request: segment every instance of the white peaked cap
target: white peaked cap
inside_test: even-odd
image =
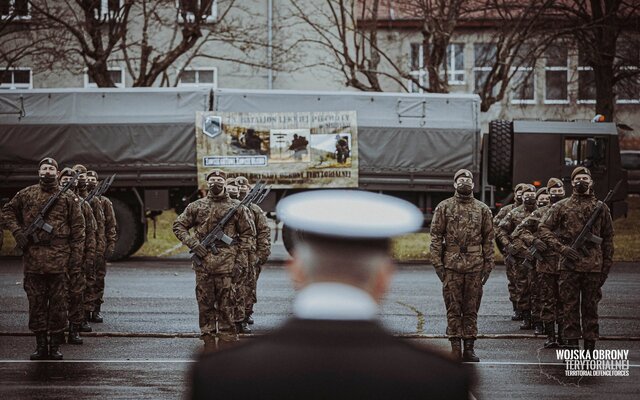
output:
[[[423,221],[423,215],[417,207],[407,201],[391,196],[356,190],[314,190],[288,196],[279,202],[276,212],[279,219],[286,225],[292,228],[317,235],[353,239],[383,239],[417,231],[421,228]]]

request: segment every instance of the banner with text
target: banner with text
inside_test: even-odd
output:
[[[197,164],[200,188],[206,188],[205,177],[210,170],[216,168],[224,170],[229,177],[246,176],[252,184],[261,179],[276,188],[341,188],[358,187],[358,157],[356,111],[351,111],[332,112],[260,113],[196,112],[196,125]]]

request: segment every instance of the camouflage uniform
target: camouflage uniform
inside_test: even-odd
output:
[[[37,334],[49,331],[52,335],[61,333],[66,325],[66,306],[65,273],[67,269],[78,270],[82,264],[85,236],[85,225],[80,204],[74,196],[64,192],[49,211],[44,220],[54,227],[51,234],[41,231],[36,233],[40,241],[38,244],[29,243],[23,254],[24,278],[24,287],[29,303],[29,329]],[[23,234],[45,204],[57,189],[57,182],[52,188],[39,184],[30,186],[20,191],[3,208],[7,228],[14,234]]]
[[[99,196],[96,202],[96,206],[100,208],[104,217],[104,234],[105,244],[104,253],[98,254],[95,271],[95,281],[92,298],[92,307],[90,311],[95,311],[99,313],[103,300],[105,286],[106,266],[106,259],[112,255],[115,248],[115,244],[117,240],[117,227],[114,209],[111,201],[106,196]]]
[[[247,317],[246,312],[247,305],[250,304],[250,297],[251,293],[250,288],[251,282],[254,278],[255,272],[251,262],[255,255],[256,241],[255,233],[256,231],[253,216],[251,212],[247,207],[243,206],[239,212],[242,212],[247,218],[252,228],[253,236],[249,238],[248,249],[239,259],[242,259],[244,262],[237,264],[238,269],[234,272],[232,281],[235,297],[234,321],[238,326],[239,333],[251,333],[244,323]],[[233,200],[237,204],[241,202],[238,200]]]
[[[237,334],[235,329],[234,318],[235,297],[232,284],[232,274],[239,270],[240,266],[248,264],[246,257],[251,247],[251,240],[255,233],[253,226],[246,212],[238,211],[234,216],[224,227],[224,232],[230,237],[234,239],[234,245],[228,246],[216,244],[219,248],[219,254],[214,254],[210,251],[203,260],[202,266],[193,265],[196,275],[196,297],[199,308],[199,324],[204,339],[211,335],[218,335],[220,339],[227,341],[237,340]],[[211,231],[226,212],[237,204],[225,191],[220,195],[214,195],[210,192],[208,196],[189,204],[183,213],[179,215],[173,225],[173,231],[177,238],[189,248],[193,248]],[[191,236],[188,231],[193,228],[195,236]]]
[[[98,298],[98,291],[96,283],[96,271],[100,265],[104,264],[104,257],[106,245],[105,224],[105,217],[102,206],[101,201],[94,196],[89,203],[91,207],[96,223],[96,254],[94,266],[86,275],[87,283],[85,293],[85,314],[90,321],[91,315]],[[85,198],[86,198],[88,194],[86,189],[79,194]]]
[[[256,204],[252,203],[249,208],[252,214],[256,232],[256,236],[254,242],[255,246],[249,254],[249,264],[252,270],[251,279],[248,283],[248,300],[245,306],[245,313],[247,319],[253,314],[253,307],[257,300],[257,281],[261,270],[261,266],[267,261],[271,251],[271,232],[266,218],[262,209]]]
[[[563,307],[564,329],[564,339],[576,341],[582,336],[585,341],[595,341],[599,338],[598,305],[601,298],[600,288],[604,283],[611,268],[614,250],[613,243],[614,232],[610,212],[605,204],[604,210],[592,228],[592,233],[602,238],[602,245],[597,245],[590,242],[586,245],[585,254],[581,254],[576,262],[565,264],[565,258],[561,256],[559,262],[559,293]],[[543,240],[559,253],[572,244],[592,214],[599,201],[591,194],[581,195],[574,193],[568,198],[560,201],[551,207],[541,223],[540,234]]]
[[[515,273],[515,265],[511,262],[505,259],[506,277],[507,275],[509,298],[514,306],[515,311],[517,302],[516,298]],[[493,222],[494,228],[497,232],[498,227],[500,223],[513,209],[518,206],[515,204],[510,204],[501,208],[497,215],[493,218]],[[497,246],[500,252],[504,255],[504,250],[498,241]]]
[[[432,240],[430,248],[435,269],[444,270],[443,294],[447,312],[447,335],[451,338],[475,339],[477,335],[477,315],[482,295],[482,275],[492,270],[494,265],[494,236],[491,211],[485,204],[471,197],[460,196],[457,192],[454,197],[442,201],[436,208],[431,225],[431,236]]]

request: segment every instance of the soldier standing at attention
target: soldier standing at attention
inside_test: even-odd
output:
[[[58,360],[64,358],[58,347],[64,340],[64,329],[66,324],[65,283],[65,268],[77,269],[81,266],[85,236],[84,220],[79,202],[66,193],[61,194],[53,206],[44,217],[44,221],[52,227],[51,234],[39,229],[35,231],[34,236],[28,237],[26,231],[48,201],[58,190],[57,174],[58,164],[53,158],[46,158],[39,162],[39,183],[19,191],[3,209],[7,229],[11,231],[19,248],[23,250],[24,287],[29,303],[29,329],[36,334],[37,350],[29,357],[33,360],[51,359]]]
[[[516,298],[518,311],[522,314],[523,321],[519,329],[531,329],[531,312],[529,282],[529,270],[522,265],[526,255],[526,250],[521,241],[517,240],[514,241],[511,235],[519,224],[535,210],[536,206],[536,188],[532,185],[527,184],[522,186],[523,204],[510,211],[507,215],[500,223],[496,232],[496,240],[500,246],[504,248],[506,254],[514,259],[513,263],[515,272]]]
[[[603,203],[603,210],[592,227],[591,233],[601,238],[602,242],[598,244],[590,241],[581,251],[571,248],[572,244],[594,212],[597,206],[601,204],[593,193],[593,182],[590,171],[584,167],[577,167],[571,174],[573,192],[571,196],[555,204],[544,217],[540,230],[541,237],[560,255],[559,272],[559,292],[563,310],[564,325],[563,334],[567,347],[578,350],[580,337],[584,338],[584,349],[588,351],[594,350],[596,341],[599,337],[598,304],[601,299],[601,289],[607,278],[611,267],[614,252],[613,239],[614,234],[612,220],[608,207]]]
[[[96,265],[100,262],[99,258],[104,254],[106,244],[105,229],[105,220],[100,201],[94,196],[89,202],[96,221],[96,259],[94,264],[94,268],[87,272],[86,277],[84,322],[82,323],[80,332],[91,332],[92,329],[88,322],[92,319],[92,306],[95,302],[96,290],[95,286],[96,278]],[[80,164],[73,165],[73,170],[78,173],[78,182],[76,190],[76,194],[85,200],[89,194],[88,188],[87,171],[86,167]]]
[[[209,189],[207,196],[188,205],[183,213],[179,215],[173,225],[173,231],[177,238],[203,260],[201,266],[193,264],[196,276],[196,297],[199,309],[199,321],[201,336],[205,343],[205,351],[211,351],[238,340],[234,318],[235,304],[235,295],[233,291],[232,276],[242,266],[247,265],[246,255],[249,251],[255,231],[247,213],[239,209],[223,228],[225,234],[234,239],[233,245],[215,244],[219,251],[216,255],[200,243],[229,210],[237,206],[237,201],[231,200],[225,189],[225,181],[226,175],[222,170],[214,169],[207,174],[206,179]],[[193,229],[193,235],[188,232]]]
[[[254,304],[257,302],[257,281],[260,274],[262,265],[266,263],[271,253],[271,231],[264,213],[262,209],[256,203],[251,203],[249,207],[256,231],[255,243],[255,247],[249,254],[249,265],[251,270],[247,284],[247,288],[248,298],[245,304],[245,321],[248,325],[255,323],[252,317]]]
[[[235,183],[235,178],[230,178],[226,179],[226,188],[230,198],[236,200],[240,199],[239,198],[239,190],[236,184]]]
[[[66,272],[67,286],[68,293],[67,302],[69,326],[68,344],[83,344],[83,341],[79,334],[84,318],[84,294],[86,287],[86,277],[94,269],[96,238],[96,224],[91,207],[74,193],[69,190],[69,195],[73,197],[81,205],[83,216],[85,223],[85,235],[83,259],[82,263],[75,269],[70,265]],[[64,168],[61,172],[59,178],[61,188],[72,180],[75,173],[71,168]]]
[[[518,309],[517,304],[515,282],[515,266],[510,260],[505,260],[506,273],[508,284],[509,297],[513,307],[513,314],[510,320],[517,321],[522,320],[522,315]],[[497,231],[499,224],[511,210],[522,205],[522,187],[527,184],[519,183],[514,187],[514,194],[515,202],[504,206],[500,210],[493,220],[494,229]],[[497,242],[498,249],[504,256],[504,248]]]
[[[90,313],[90,321],[96,323],[103,323],[103,318],[101,311],[101,305],[104,301],[103,299],[105,287],[106,267],[106,260],[109,260],[113,256],[117,239],[117,223],[112,202],[106,196],[96,196],[98,201],[95,203],[100,205],[104,219],[105,251],[101,254],[97,254],[95,268],[95,281],[93,295],[91,302],[88,306]],[[87,189],[89,193],[95,188],[98,182],[98,174],[94,171],[87,171]]]
[[[473,177],[470,171],[461,168],[454,177],[455,196],[441,202],[436,208],[431,225],[431,236],[432,240],[430,248],[436,273],[443,283],[443,293],[447,314],[447,334],[451,343],[453,356],[457,359],[474,362],[480,361],[474,351],[474,344],[477,334],[477,315],[482,295],[482,288],[494,266],[494,236],[491,211],[488,206],[473,198]],[[464,351],[461,355],[461,339],[464,339]]]

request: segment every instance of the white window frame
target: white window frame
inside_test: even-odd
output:
[[[409,93],[424,93],[423,87],[426,86],[426,81],[428,76],[428,72],[424,69],[424,48],[422,44],[418,44],[418,70],[412,70],[409,74],[417,80],[420,86],[417,89],[417,91],[412,91],[414,83],[414,80],[410,79],[408,80],[407,87]]]
[[[113,13],[109,12],[109,0],[101,0],[100,5],[100,10],[96,9],[95,12],[95,18],[100,21],[109,21],[113,18],[119,17],[119,11],[122,7],[122,0],[118,0],[118,11]]]
[[[189,67],[178,70],[178,82],[177,87],[210,87],[217,88],[218,84],[218,72],[217,67]],[[198,72],[196,75],[196,81],[198,82],[192,83],[182,83],[180,77],[183,71],[193,71]],[[213,71],[213,75],[214,83],[199,83],[199,72],[201,71]]]
[[[0,73],[3,73],[11,71],[29,71],[29,85],[20,83],[16,85],[14,81],[15,77],[12,73],[12,83],[10,84],[0,83],[0,89],[2,90],[29,89],[33,89],[33,72],[31,68],[25,67],[16,67],[8,68],[0,67]]]
[[[569,55],[567,51],[566,66],[550,66],[546,65],[546,59],[545,57],[544,80],[544,104],[570,104],[569,91],[569,84],[570,80],[569,71]],[[563,100],[557,99],[547,99],[547,71],[566,71],[567,93],[567,98]]]
[[[466,72],[464,68],[464,61],[465,57],[464,55],[465,43],[449,43],[447,50],[445,54],[445,59],[447,51],[450,56],[448,60],[446,60],[448,64],[447,67],[447,80],[449,85],[466,85]],[[463,70],[455,70],[455,62],[456,54],[454,50],[456,45],[460,45],[461,49],[460,51],[462,55],[463,59]],[[463,74],[463,80],[461,81],[453,79],[458,74]]]
[[[23,0],[27,2],[28,11],[28,14],[23,16],[17,16],[19,15],[12,16],[11,14],[7,15],[4,14],[0,15],[0,20],[7,20],[13,18],[13,20],[24,21],[31,20],[31,6],[29,1],[27,0]],[[16,0],[9,0],[10,9],[12,10],[15,8],[15,4]]]
[[[108,67],[108,72],[120,71],[121,77],[121,83],[116,83],[114,88],[125,88],[126,84],[125,69],[119,66],[112,67]],[[96,88],[99,86],[95,83],[90,83],[89,80],[88,70],[86,67],[84,70],[84,88]]]
[[[618,99],[616,95],[616,103],[619,104],[640,104],[640,95],[639,93],[639,98],[635,99]],[[632,70],[636,71],[640,68],[637,66],[622,66],[621,69],[626,70]],[[636,75],[634,78],[638,81],[638,86],[640,89],[640,75]]]
[[[531,71],[531,79],[533,79],[533,99],[517,99],[513,98],[513,94],[516,88],[512,86],[512,88],[510,96],[510,100],[511,104],[531,105],[537,103],[536,97],[537,89],[537,83],[535,67],[534,66],[526,67],[520,66],[522,67],[512,67],[510,71],[515,72],[511,78],[511,82],[513,82],[513,76],[519,72],[523,72],[527,73]]]
[[[214,23],[217,21],[218,13],[218,7],[217,0],[213,0],[211,6],[211,14],[206,16],[206,19],[202,22],[207,23]],[[180,0],[176,0],[175,3],[178,11],[177,15],[178,23],[182,24],[186,22],[185,21],[180,10]],[[194,22],[195,17],[193,13],[186,12],[187,22]],[[195,0],[198,1],[198,7],[200,4],[200,0]]]

